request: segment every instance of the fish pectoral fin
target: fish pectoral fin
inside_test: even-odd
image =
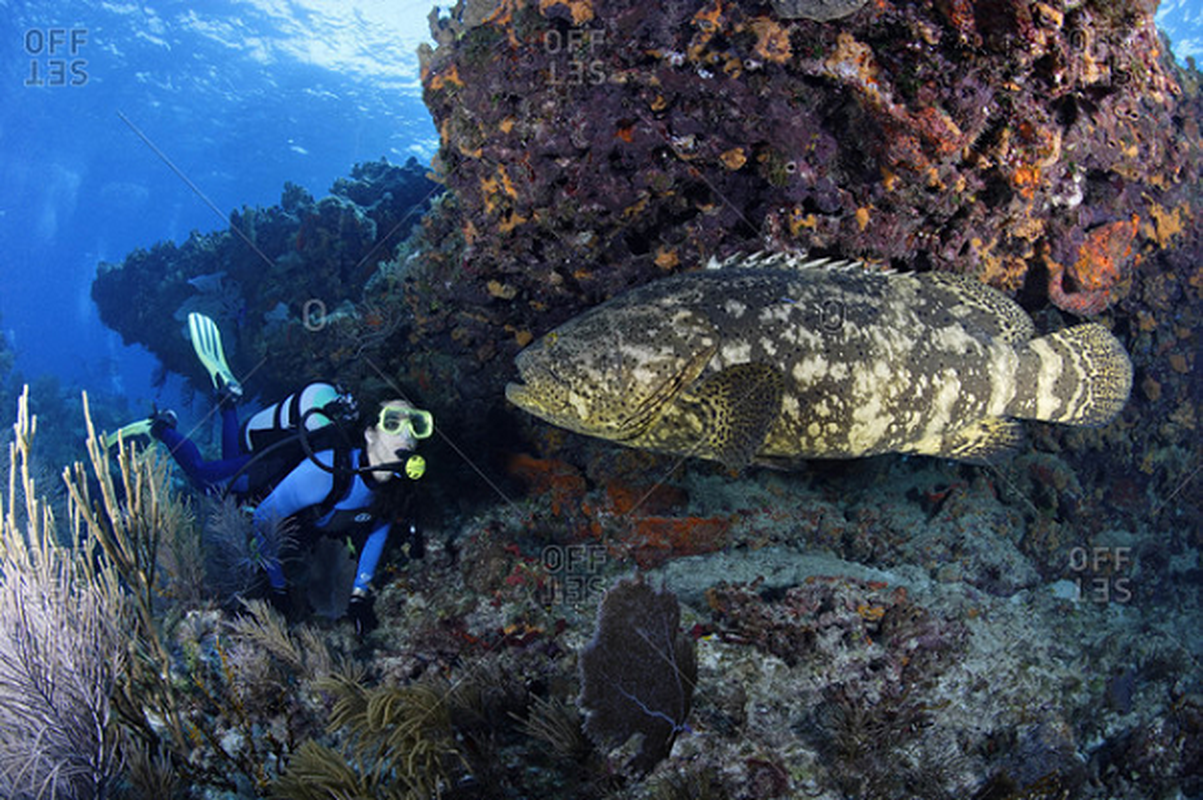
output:
[[[913,452],[947,458],[959,461],[982,464],[989,463],[1016,450],[1022,442],[1024,437],[1022,423],[1015,420],[993,417],[988,417],[921,442],[909,451]]]
[[[701,424],[702,445],[708,455],[719,460],[730,469],[741,470],[748,466],[762,447],[771,428],[780,415],[785,380],[778,370],[764,364],[748,363],[729,367],[705,379],[698,388],[690,393],[688,403]]]

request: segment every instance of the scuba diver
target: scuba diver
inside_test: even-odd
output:
[[[188,317],[190,339],[215,388],[222,419],[222,458],[206,461],[196,444],[176,429],[177,417],[170,410],[155,410],[150,417],[127,425],[104,439],[107,446],[137,435],[148,435],[166,445],[177,464],[197,487],[209,494],[232,494],[240,500],[257,503],[253,516],[255,549],[259,552],[267,576],[270,602],[289,617],[295,616],[279,552],[271,552],[277,537],[267,535],[281,520],[292,519],[300,524],[301,532],[345,538],[358,547],[358,562],[346,614],[361,635],[374,627],[372,580],[393,526],[404,518],[409,525],[410,555],[421,557],[421,542],[414,524],[412,483],[423,475],[426,462],[414,452],[419,441],[433,434],[433,416],[399,397],[387,397],[364,407],[362,413],[352,396],[327,383],[312,383],[277,404],[264,409],[240,425],[235,405],[244,392],[227,365],[217,325],[208,317],[194,312]]]

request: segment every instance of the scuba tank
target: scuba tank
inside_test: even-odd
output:
[[[334,448],[340,451],[347,450],[354,444],[346,427],[354,419],[356,406],[352,397],[335,386],[324,382],[314,382],[282,400],[261,410],[245,421],[240,428],[240,445],[252,458],[231,480],[232,486],[239,477],[245,476],[245,492],[252,496],[262,496],[272,489],[286,474],[307,457],[327,471],[332,471],[314,459],[314,451]]]
[[[352,398],[332,384],[321,382],[315,382],[290,395],[283,400],[259,411],[242,424],[240,432],[240,442],[244,452],[259,453],[284,440],[296,436],[303,426],[306,436],[330,425],[350,420],[355,414],[355,404]]]

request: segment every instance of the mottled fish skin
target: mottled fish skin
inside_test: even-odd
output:
[[[1101,325],[1085,324],[1036,339],[1027,313],[1006,296],[974,280],[944,273],[894,274],[847,263],[804,262],[793,257],[753,255],[730,260],[719,267],[659,280],[612,299],[562,325],[518,355],[516,362],[523,383],[507,386],[507,398],[528,412],[571,430],[655,451],[717,459],[737,468],[752,462],[786,467],[803,459],[858,457],[890,452],[927,454],[980,461],[1014,446],[1021,432],[1013,417],[1086,425],[1104,425],[1122,409],[1131,387],[1131,364],[1121,346]]]

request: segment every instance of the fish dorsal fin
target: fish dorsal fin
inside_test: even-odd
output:
[[[707,264],[707,269],[771,269],[806,270],[817,269],[837,271],[872,271],[876,273],[887,273],[891,271],[876,269],[871,265],[859,260],[829,258],[825,257],[811,258],[802,253],[760,251],[753,253],[743,253],[734,255],[722,260],[712,258]]]
[[[691,391],[688,402],[702,423],[702,441],[711,454],[730,469],[741,470],[749,464],[763,445],[768,433],[780,415],[785,380],[777,369],[761,363],[745,363],[728,367],[706,378],[697,389]]]
[[[923,273],[921,278],[946,295],[946,307],[965,322],[982,331],[992,338],[1014,344],[1020,344],[1031,340],[1035,334],[1034,325],[1029,315],[1012,299],[1000,291],[972,277],[953,273],[939,272]]]

